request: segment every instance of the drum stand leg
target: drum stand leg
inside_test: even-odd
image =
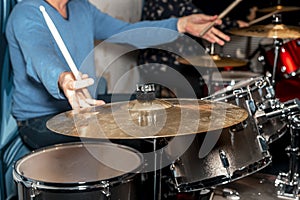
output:
[[[299,200],[300,192],[299,194],[300,189],[299,168],[298,168],[300,157],[299,145],[300,143],[300,114],[294,114],[296,115],[292,115],[289,119],[290,123],[291,143],[291,144],[287,149],[288,154],[290,158],[289,161],[289,169],[288,173],[280,173],[275,181],[275,186],[278,187],[277,196],[280,198]]]

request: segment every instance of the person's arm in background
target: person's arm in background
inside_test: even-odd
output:
[[[218,27],[220,30],[225,31],[231,28],[238,28],[250,26],[248,24],[249,20],[247,18],[248,14],[248,10],[247,12],[242,9],[240,9],[246,7],[242,1],[222,19],[222,25]],[[192,0],[193,4],[198,8],[200,8],[206,13],[210,15],[219,14],[223,12],[230,4],[233,1],[222,0],[224,1],[214,0]]]
[[[159,44],[170,42],[176,39],[180,34],[177,33],[188,33],[198,38],[202,30],[212,22],[216,21],[216,24],[222,24],[221,20],[216,20],[217,16],[210,16],[202,14],[195,14],[182,17],[165,19],[166,20],[142,21],[131,24],[114,18],[100,11],[91,4],[89,10],[93,13],[93,17],[95,22],[95,34],[97,37],[97,39],[104,40],[111,36],[122,33],[116,37],[110,38],[110,42],[125,43],[133,44],[135,46],[144,48],[149,46],[153,46]],[[202,37],[210,42],[217,43],[224,46],[224,40],[229,41],[230,37],[217,29],[213,27]],[[174,33],[170,32],[164,35],[164,31],[160,32],[160,30],[167,29],[174,31]],[[130,34],[122,34],[126,31],[131,31]],[[152,33],[150,29],[144,29],[147,28],[155,28]],[[102,29],[106,26],[105,30]]]

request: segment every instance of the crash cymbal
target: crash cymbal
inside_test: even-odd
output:
[[[203,56],[187,56],[183,58],[181,58],[181,57],[177,59],[178,61],[179,62],[183,64],[196,66],[203,67],[217,67],[219,68],[231,66],[229,67],[236,67],[245,66],[247,63],[247,61],[242,59],[235,58],[229,57],[222,57],[218,55],[205,55]]]
[[[229,32],[235,35],[244,36],[256,37],[275,38],[287,39],[290,38],[299,38],[300,36],[300,27],[293,26],[289,26],[282,24],[270,24],[266,25],[256,25],[245,28],[241,28],[231,29]]]
[[[84,138],[97,139],[125,139],[148,138],[171,137],[183,135],[188,135],[216,130],[224,128],[230,127],[243,121],[248,117],[247,111],[234,105],[225,103],[194,99],[157,99],[150,102],[142,102],[137,100],[120,102],[113,103],[100,106],[82,109],[78,111],[69,111],[56,115],[47,122],[47,127],[54,132],[65,135]]]
[[[277,5],[277,6],[265,8],[259,9],[256,11],[261,12],[272,12],[276,11],[283,12],[287,12],[300,10],[300,7],[293,6],[289,6]]]

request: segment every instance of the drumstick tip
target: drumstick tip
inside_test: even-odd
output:
[[[39,8],[41,12],[45,12],[45,7],[41,5],[40,4]]]

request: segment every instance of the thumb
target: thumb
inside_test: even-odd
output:
[[[202,14],[198,15],[199,16],[195,18],[196,22],[201,23],[206,22],[210,22],[214,21],[219,17],[216,15],[213,16],[209,15]]]
[[[86,78],[88,79],[78,80],[74,81],[73,86],[75,90],[85,88],[94,84],[94,80],[91,78]]]

